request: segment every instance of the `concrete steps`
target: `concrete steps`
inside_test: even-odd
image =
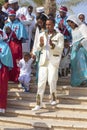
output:
[[[35,78],[32,80],[31,85],[30,91],[29,93],[23,92],[23,89],[17,86],[19,85],[11,82],[9,82],[8,97],[8,101],[6,113],[4,115],[0,115],[0,130],[87,130],[87,88],[80,87],[82,88],[75,87],[71,87],[70,84],[70,78],[68,77],[64,77],[66,78],[60,78],[57,84],[57,100],[58,104],[55,106],[51,106],[49,102],[50,101],[49,90],[49,86],[47,85],[43,101],[43,108],[40,110],[35,112],[31,110],[36,104],[36,97],[37,87],[35,82]]]
[[[31,129],[32,127],[36,130],[60,130],[61,127],[61,130],[64,130],[62,129],[67,130],[86,130],[87,128],[87,121],[83,122],[85,121],[78,121],[74,120],[76,121],[68,120],[70,121],[66,120],[67,121],[62,120],[46,119],[41,119],[43,118],[39,119],[34,119],[36,118],[32,119],[34,118],[28,120],[28,119],[21,117],[23,118],[19,117],[7,117],[9,118],[5,117],[0,117],[0,123],[5,126],[6,125],[10,125],[10,128],[12,124],[12,127],[14,123],[15,130],[17,126],[18,128],[18,126],[23,129],[24,128]]]
[[[61,104],[59,104],[55,107],[57,108],[52,108],[48,109],[50,108],[45,109],[43,108],[40,110],[35,112],[28,109],[28,110],[19,109],[15,108],[8,108],[6,112],[6,116],[10,117],[9,116],[9,114],[11,118],[12,116],[14,117],[18,116],[16,117],[21,117],[26,119],[30,118],[28,119],[34,119],[38,120],[36,119],[41,119],[46,120],[46,119],[50,120],[48,119],[58,120],[62,120],[67,121],[65,120],[70,121],[70,120],[73,121],[83,121],[83,122],[87,121],[87,110],[85,106],[85,108],[81,108],[84,106],[82,105],[76,105],[72,108],[70,107],[67,109],[66,109],[68,105],[67,106],[63,104],[61,107]],[[67,113],[68,111],[68,115]]]

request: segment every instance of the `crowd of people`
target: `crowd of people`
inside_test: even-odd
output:
[[[67,16],[67,14],[68,10],[66,6],[60,6],[59,11],[55,15],[50,12],[47,15],[45,12],[45,8],[43,7],[37,7],[35,13],[33,13],[33,9],[34,7],[30,5],[27,7],[19,7],[18,2],[18,0],[5,0],[4,5],[0,4],[0,113],[4,113],[6,109],[7,100],[8,82],[9,81],[11,81],[15,83],[20,83],[21,87],[23,87],[25,92],[29,92],[32,68],[32,64],[35,63],[36,73],[37,92],[36,97],[36,104],[35,108],[32,109],[33,111],[38,110],[42,107],[43,107],[42,102],[45,89],[47,83],[49,84],[50,88],[51,101],[51,105],[55,105],[57,104],[56,97],[56,89],[57,85],[58,77],[67,76],[71,73],[71,86],[79,87],[83,87],[87,86],[87,44],[87,25],[85,21],[85,15],[82,13],[78,14],[78,16],[73,15]]]

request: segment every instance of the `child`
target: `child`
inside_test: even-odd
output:
[[[27,52],[25,52],[23,58],[19,61],[17,61],[17,65],[20,69],[19,79],[18,77],[18,79],[21,84],[21,85],[25,90],[25,92],[29,92],[30,85],[31,75],[31,70],[32,72],[31,66],[34,60],[34,59],[33,55],[31,59],[31,55]]]
[[[66,39],[65,38],[64,43],[65,43],[63,52],[62,57],[60,64],[60,75],[63,76],[68,76],[68,75],[70,71],[70,45],[68,40]]]

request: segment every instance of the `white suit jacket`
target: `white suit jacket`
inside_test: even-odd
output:
[[[50,45],[49,43],[49,62],[54,65],[54,66],[58,68],[60,61],[62,53],[64,46],[64,36],[59,32],[54,31],[56,32],[52,35],[54,36],[51,36],[52,43],[56,45],[55,46],[53,50],[51,46]],[[47,51],[47,47],[48,35],[46,32],[43,32],[39,34],[38,42],[37,46],[37,50],[41,51],[39,65],[42,66],[46,63],[47,57],[47,53],[46,55]],[[44,46],[42,47],[40,47],[40,37],[43,36],[44,38]]]

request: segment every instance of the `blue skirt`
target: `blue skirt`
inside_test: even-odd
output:
[[[82,47],[78,48],[74,49],[76,48],[73,49],[72,47],[71,56],[71,85],[74,86],[78,86],[82,84],[80,83],[84,83],[82,82],[87,81],[87,51],[83,48],[85,47]]]

